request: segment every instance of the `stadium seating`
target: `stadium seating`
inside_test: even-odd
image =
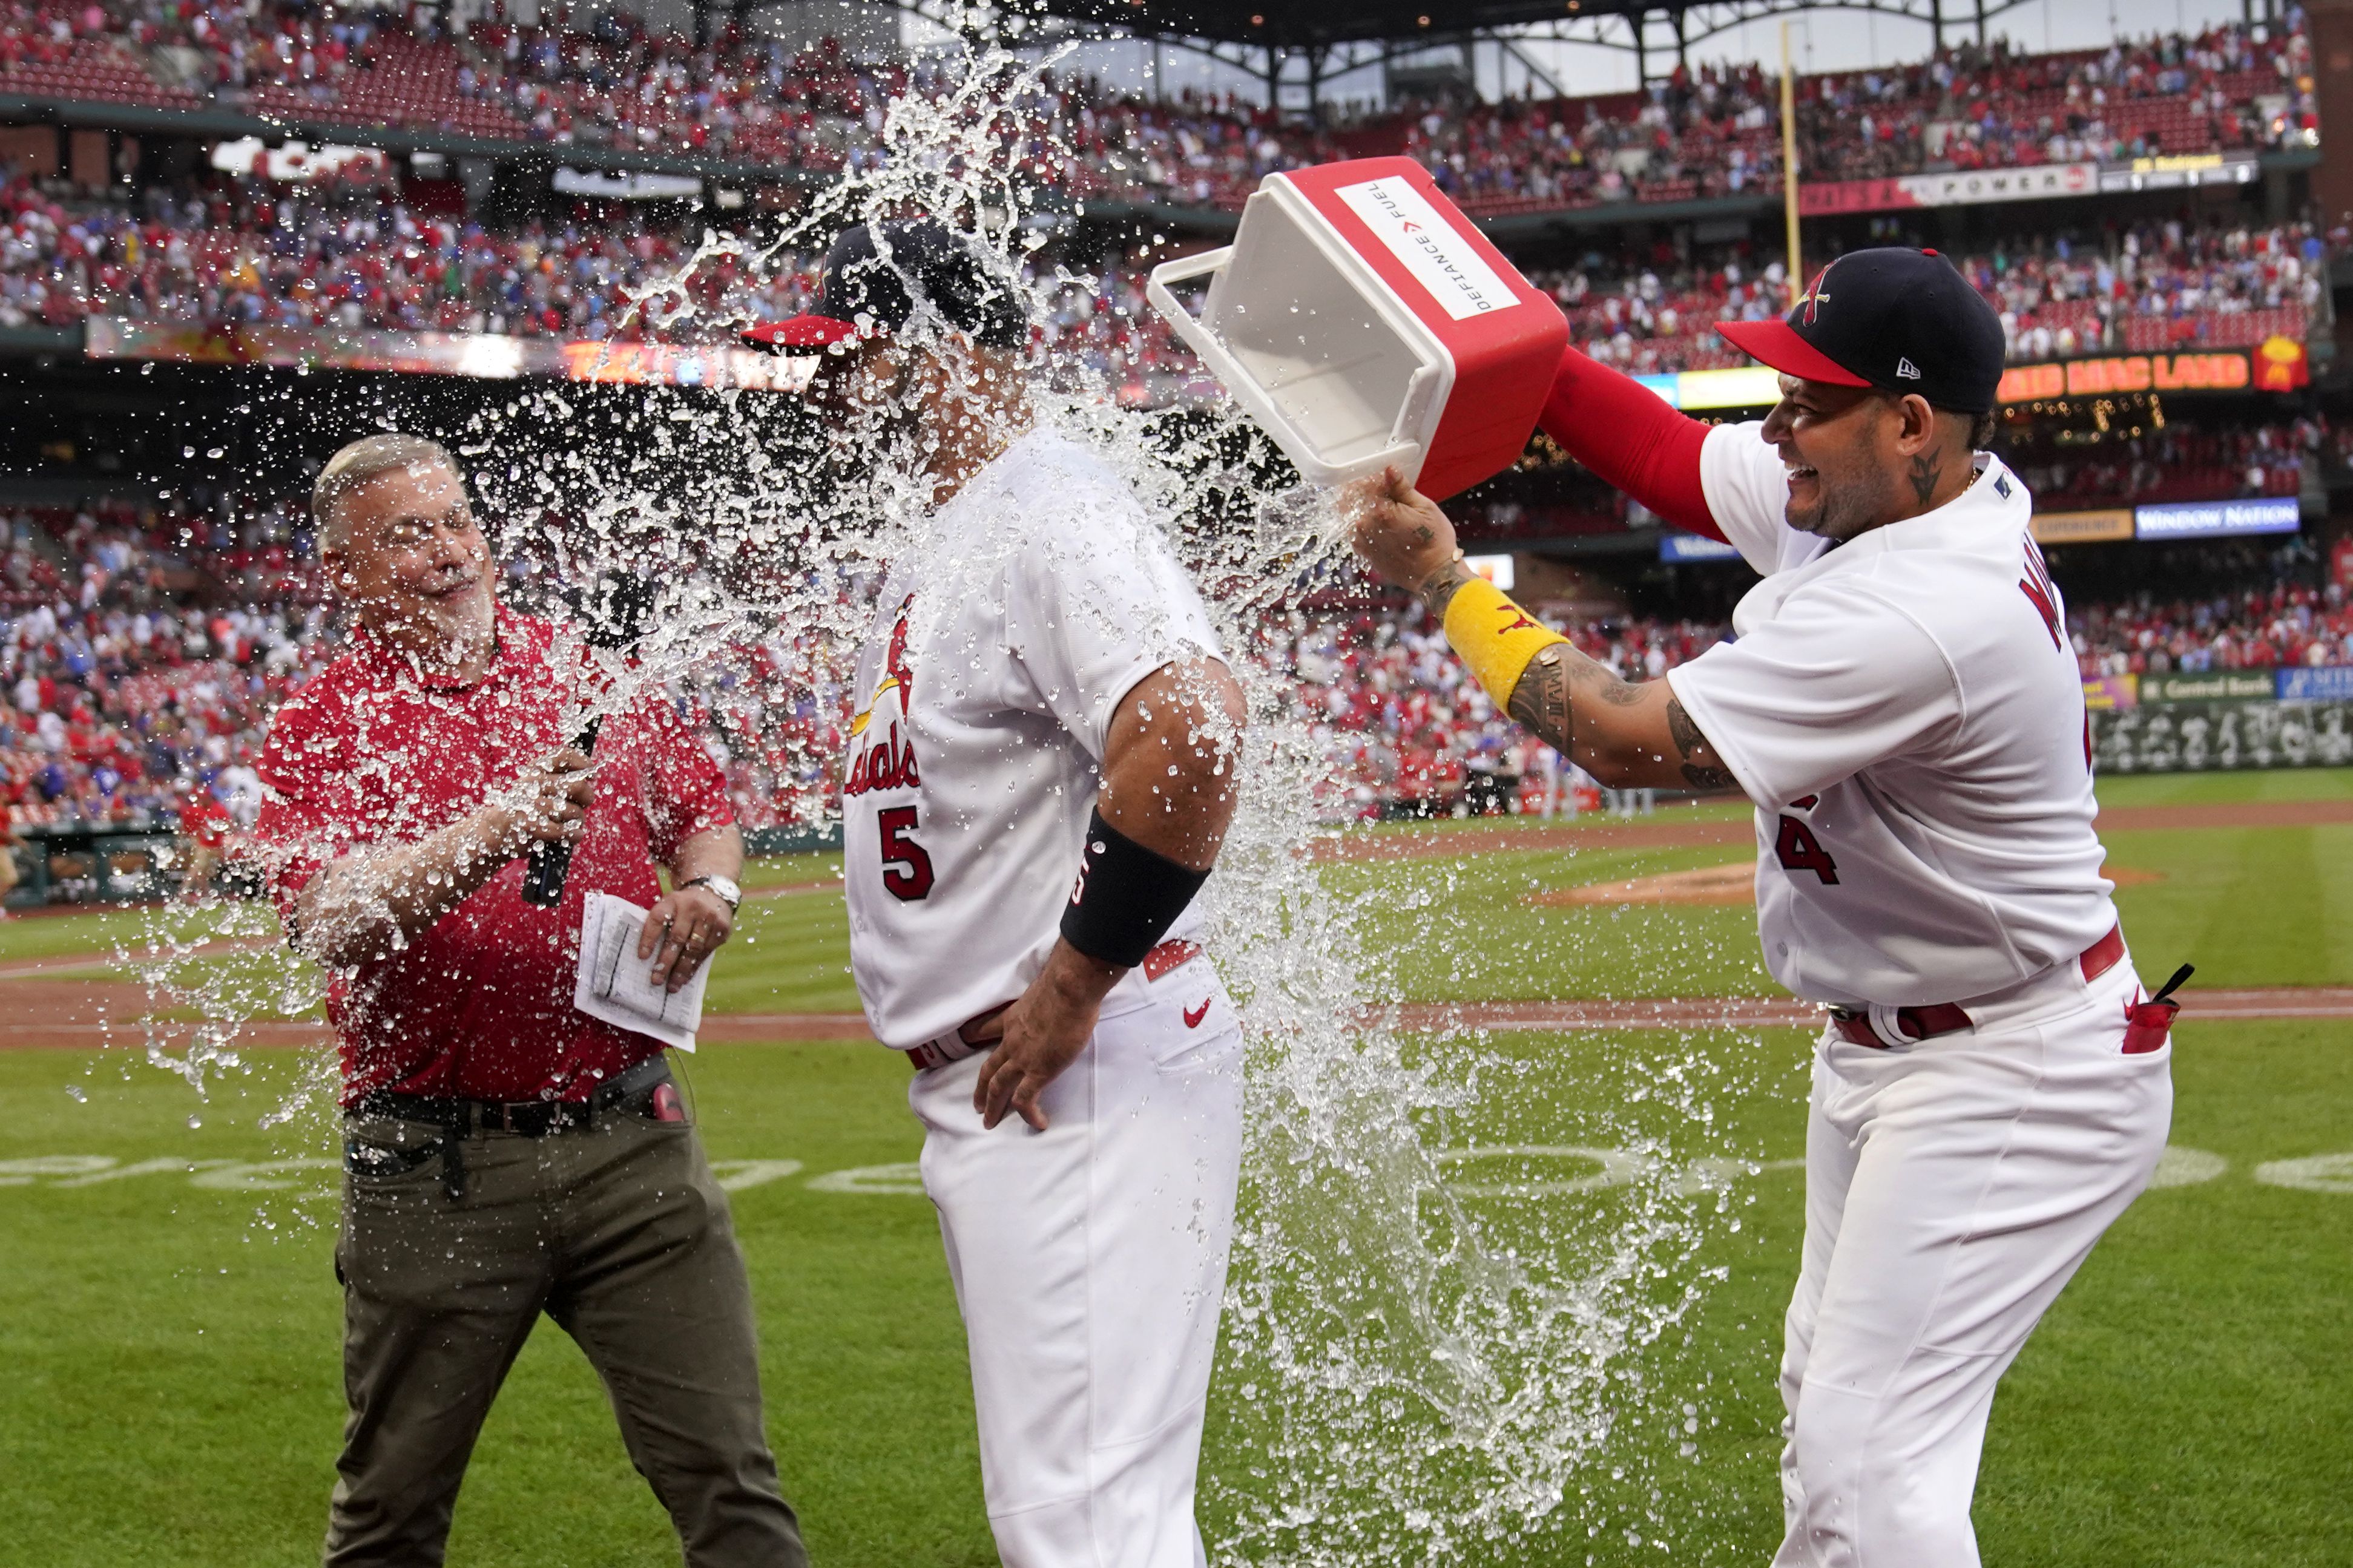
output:
[[[266,713],[332,658],[337,636],[311,561],[299,501],[231,498],[217,514],[115,505],[15,514],[0,573],[0,793],[15,826],[169,822],[195,788],[247,801]],[[1267,623],[1243,656],[1295,674],[1284,706],[1334,763],[1323,809],[1335,819],[1457,810],[1474,780],[1521,781],[1521,795],[1487,788],[1479,798],[1532,807],[1566,775],[1472,685],[1416,605],[1395,596],[1370,606],[1302,612]],[[801,826],[823,814],[847,725],[848,683],[820,638],[721,649],[681,677],[673,693],[686,720],[712,740],[746,826]],[[2251,552],[2231,575],[2253,586],[2071,607],[2071,634],[2085,677],[2353,662],[2353,616],[2339,589],[2316,590],[2270,556]],[[1630,678],[1655,679],[1724,638],[1724,625],[1628,613],[1599,616],[1539,606],[1580,648]],[[2325,434],[2310,426],[2267,433],[2283,451]]]
[[[679,271],[691,249],[682,236],[624,217],[493,234],[455,216],[414,211],[392,190],[307,193],[225,177],[179,196],[153,192],[139,212],[119,205],[52,199],[24,179],[0,182],[0,325],[66,325],[90,313],[185,322],[248,321],[608,339],[703,340],[801,310],[814,288],[813,257],[783,257],[756,275],[732,255],[704,264],[679,288],[648,292]],[[2250,347],[2279,333],[2301,341],[2326,309],[2327,243],[2306,225],[2264,229],[2186,229],[2176,222],[2085,239],[2042,236],[2016,248],[1959,258],[1962,268],[2003,313],[2014,359],[2030,361],[2088,352]],[[1714,331],[1717,321],[1778,314],[1788,292],[1778,261],[1744,260],[1736,247],[1685,261],[1617,259],[1623,271],[1571,269],[1534,273],[1570,316],[1574,340],[1598,358],[1639,374],[1704,369],[1745,363]],[[1167,402],[1196,373],[1190,357],[1144,300],[1140,274],[1126,269],[1058,293],[1041,329],[1052,342],[1096,367],[1129,401]]]
[[[31,95],[147,105],[202,102],[350,126],[388,124],[476,135],[701,153],[819,170],[856,167],[873,155],[882,101],[932,85],[919,68],[860,67],[832,47],[796,54],[730,30],[706,47],[651,32],[624,11],[597,12],[586,33],[489,25],[461,36],[409,27],[386,12],[326,15],[280,0],[248,10],[218,1],[119,0],[74,7],[61,0],[10,0],[0,7],[0,86]],[[1271,170],[1341,156],[1404,152],[1421,160],[1468,210],[1490,217],[1627,200],[1667,202],[1775,189],[1781,175],[1777,83],[1753,67],[1676,73],[1640,92],[1474,105],[1429,102],[1309,129],[1227,100],[1136,102],[1076,81],[1053,81],[1005,115],[1007,143],[1068,146],[1078,164],[1051,171],[1076,194],[1232,207]],[[1803,77],[1799,82],[1800,165],[1812,180],[2307,144],[2316,132],[2309,44],[2301,28],[2234,24],[2098,52],[2033,56],[1969,46],[1905,68]]]

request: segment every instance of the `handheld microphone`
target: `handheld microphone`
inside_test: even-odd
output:
[[[607,571],[586,603],[578,605],[587,627],[586,643],[592,647],[610,652],[629,647],[641,638],[656,590],[650,578]],[[553,908],[562,900],[575,846],[574,841],[539,840],[528,847],[522,893],[524,901],[535,907]],[[592,755],[603,721],[601,715],[590,719],[573,739],[573,748]]]
[[[528,848],[522,894],[525,902],[540,908],[552,908],[561,901],[574,849],[573,840],[535,840]],[[572,741],[575,749],[592,754],[601,724],[601,717],[590,720]]]

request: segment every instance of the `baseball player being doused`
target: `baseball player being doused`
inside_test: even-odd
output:
[[[1245,709],[1198,597],[1125,482],[1099,455],[1037,415],[1025,393],[1026,314],[990,257],[937,221],[855,226],[827,256],[817,311],[751,333],[770,347],[820,353],[807,393],[831,426],[844,468],[879,468],[878,493],[910,496],[859,666],[844,795],[845,870],[853,971],[873,1034],[909,1058],[912,1106],[925,1128],[921,1178],[936,1208],[969,1343],[987,1508],[1002,1560],[1012,1568],[1196,1568],[1206,1560],[1193,1514],[1195,1479],[1240,1156],[1240,1027],[1197,937],[1194,896],[1210,872],[1232,810],[1233,756]]]
[[[2145,997],[2102,875],[2084,698],[2059,597],[2030,534],[2027,489],[1986,447],[2003,361],[2004,335],[1990,306],[1934,252],[1880,247],[1830,264],[1786,319],[1719,329],[1779,375],[1780,401],[1763,422],[1708,427],[1572,350],[1564,358],[1541,424],[1573,457],[1673,524],[1730,542],[1763,578],[1735,610],[1735,639],[1650,682],[1624,683],[1466,570],[1446,517],[1392,472],[1355,489],[1357,549],[1380,574],[1416,592],[1482,685],[1514,717],[1610,786],[1739,789],[1757,807],[1760,942],[1774,978],[1829,1011],[1814,1058],[1807,1141],[1806,1233],[1782,1361],[1786,1531],[1776,1568],[1967,1568],[1978,1561],[1968,1512],[1995,1384],[2097,1238],[2150,1180],[2170,1119],[2168,1001]]]

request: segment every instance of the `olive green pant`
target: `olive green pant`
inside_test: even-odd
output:
[[[346,1118],[345,1205],[336,1267],[346,1290],[345,1379],[349,1410],[323,1557],[329,1567],[439,1565],[464,1470],[491,1400],[542,1311],[576,1340],[607,1386],[629,1456],[672,1518],[691,1568],[804,1568],[807,1558],[762,1428],[754,1313],[728,1206],[689,1123],[654,1120],[642,1095],[600,1113],[594,1125],[533,1137],[480,1131],[461,1138],[462,1193],[451,1196],[445,1129],[427,1122],[361,1116]]]

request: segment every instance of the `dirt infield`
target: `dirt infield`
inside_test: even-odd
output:
[[[111,962],[106,953],[70,953],[0,961],[0,1049],[182,1046],[195,1035],[195,1025],[143,1021],[153,1005],[144,986],[96,973]],[[1672,811],[1655,818],[1525,826],[1468,832],[1438,828],[1339,836],[1317,842],[1312,852],[1320,862],[1372,862],[1452,858],[1518,850],[1611,849],[1753,844],[1753,828],[1746,820],[1702,820]],[[1820,1016],[1810,1005],[1788,998],[1658,999],[1407,1006],[1386,1018],[1409,1030],[1545,1031],[1609,1028],[1811,1027]],[[2120,808],[2103,814],[2098,826],[2107,831],[2306,826],[2353,824],[2353,799]],[[1756,863],[1752,860],[1536,894],[1526,901],[1548,907],[1643,902],[1734,905],[1750,901]],[[2183,997],[2190,1019],[2353,1019],[2353,987],[2287,987],[2258,990],[2193,990]],[[860,1014],[733,1014],[707,1017],[701,1037],[712,1043],[835,1040],[869,1038]],[[280,1020],[248,1023],[235,1032],[237,1045],[252,1048],[324,1047],[332,1037],[322,1022]],[[788,897],[839,887],[828,878],[747,890],[749,900]],[[266,938],[209,943],[200,952],[206,956],[275,945]],[[2110,869],[2119,882],[2155,879],[2157,873]]]
[[[1564,1032],[1594,1029],[1744,1029],[1818,1026],[1820,1010],[1794,998],[1683,998],[1409,1005],[1368,1016],[1366,1019],[1417,1033],[1502,1032]],[[94,1049],[108,1047],[183,1047],[195,1036],[195,1026],[174,1023],[148,1026],[140,1021],[148,1005],[142,988],[120,982],[21,980],[3,992],[14,1005],[0,1021],[0,1049]],[[2353,1020],[2353,986],[2188,991],[2183,1017],[2193,1022],[2299,1019]],[[706,1018],[699,1038],[707,1045],[871,1039],[861,1014],[716,1014]],[[245,1025],[234,1036],[240,1048],[323,1047],[332,1041],[323,1023],[270,1020]]]
[[[1634,904],[1743,906],[1754,904],[1757,862],[1749,860],[1626,879],[1599,882],[1529,895],[1522,901],[1535,907],[1581,907]],[[2164,880],[2164,873],[2112,866],[2104,868],[2104,875],[2117,885],[2142,885]]]
[[[1685,847],[1754,843],[1756,832],[1750,820],[1702,820],[1671,808],[1658,816],[1628,820],[1614,818],[1472,830],[1436,827],[1343,835],[1317,841],[1312,854],[1320,862],[1355,863],[1456,858],[1475,854],[1523,851]],[[2121,807],[2103,812],[2096,826],[2103,832],[2120,831],[2309,826],[2353,824],[2353,799]]]

